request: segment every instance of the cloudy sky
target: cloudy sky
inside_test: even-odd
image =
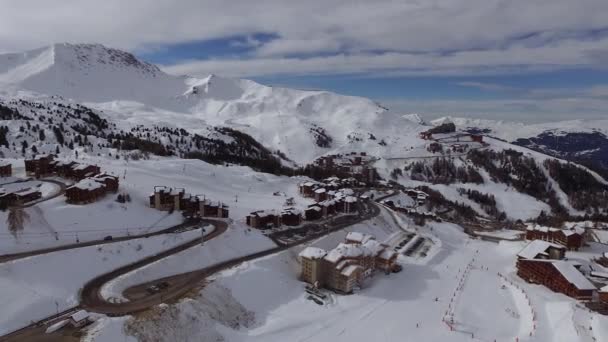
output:
[[[264,83],[302,88],[326,89],[348,94],[366,96],[405,112],[418,112],[427,116],[464,115],[510,120],[547,121],[570,118],[608,118],[608,0],[314,0],[300,1],[278,0],[102,0],[0,0],[0,52],[14,52],[38,47],[55,42],[93,42],[127,50],[176,74],[204,75],[212,73],[228,76],[251,78]]]

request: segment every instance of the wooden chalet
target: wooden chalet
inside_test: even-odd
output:
[[[246,224],[254,228],[261,229],[270,229],[274,227],[279,227],[281,224],[281,216],[276,214],[277,213],[273,210],[268,211],[262,210],[256,211],[249,214],[246,218]]]
[[[112,192],[116,193],[118,191],[119,185],[119,178],[116,176],[111,175],[107,174],[103,173],[105,174],[101,174],[93,176],[92,179],[96,181],[104,184],[107,192]]]
[[[302,219],[301,215],[299,211],[293,208],[287,208],[282,211],[281,214],[280,219],[281,217],[281,223],[288,226],[296,226],[301,224],[302,220]]]
[[[596,287],[572,264],[566,261],[558,260],[536,259],[521,259],[517,261],[517,274],[523,279],[530,283],[543,285],[556,292],[562,293],[573,298],[581,300],[591,300]]]
[[[326,200],[328,197],[327,190],[324,188],[319,188],[314,191],[314,200],[318,202],[320,202]]]
[[[76,180],[82,180],[88,177],[91,177],[100,173],[100,167],[96,165],[80,164],[73,166],[69,178],[72,178]]]
[[[42,196],[41,192],[37,189],[28,188],[15,191],[7,191],[0,188],[0,207],[5,208],[16,205],[20,205],[24,204],[40,199]]]
[[[73,204],[82,204],[95,202],[106,194],[106,186],[104,183],[92,178],[86,178],[67,188],[65,194],[66,198],[66,202]]]
[[[8,177],[12,176],[12,166],[10,163],[6,162],[0,162],[0,177]]]
[[[527,245],[518,255],[517,265],[517,274],[523,279],[530,283],[539,284],[543,285],[556,292],[559,292],[574,298],[582,300],[590,300],[596,288],[578,269],[576,265],[564,260],[566,248],[563,246],[549,242],[540,240],[534,240]]]
[[[560,244],[564,246],[569,250],[579,250],[584,244],[583,234],[575,230],[568,230],[537,226],[529,226],[526,231],[526,240],[541,240]]]
[[[58,176],[60,176],[66,178],[74,178],[70,176],[72,175],[73,169],[78,163],[74,161],[56,161],[55,166],[55,170]]]
[[[54,160],[54,156],[49,154],[50,155],[38,155],[31,159],[24,160],[25,166],[26,175],[33,176],[37,178],[49,175],[55,172],[52,162]]]
[[[182,188],[173,189],[165,186],[154,186],[154,192],[149,197],[149,202],[151,207],[161,211],[180,210],[181,198],[185,195],[185,190]]]
[[[199,203],[199,215],[202,217],[208,217],[227,218],[229,215],[229,210],[228,206],[224,204],[219,202],[213,203],[207,200],[204,200]]]
[[[308,207],[304,212],[304,214],[305,220],[310,221],[318,220],[322,218],[323,216],[323,210],[319,205],[315,204],[313,204]]]
[[[299,184],[299,193],[304,197],[312,197],[314,196],[315,184],[314,182],[306,182]]]

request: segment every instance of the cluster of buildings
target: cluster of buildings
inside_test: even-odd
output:
[[[282,225],[291,226],[299,226],[302,222],[302,216],[300,211],[294,208],[291,207],[285,208],[279,212],[275,210],[262,210],[251,212],[246,218],[246,224],[254,228],[263,230],[277,228]]]
[[[369,278],[377,271],[391,272],[397,269],[397,253],[384,244],[377,242],[373,236],[356,232],[351,232],[346,236],[345,243],[341,243],[333,249],[329,251],[314,247],[308,247],[299,254],[301,265],[301,279],[306,282],[316,287],[322,287],[343,293],[352,293],[355,288],[360,286],[365,279]]]
[[[92,177],[101,173],[100,167],[96,165],[84,164],[73,161],[63,161],[55,160],[53,155],[47,154],[38,155],[30,159],[25,159],[25,167],[26,175],[38,178],[48,176],[56,175],[67,179],[71,179],[76,181],[80,181],[86,178]]]
[[[304,216],[306,220],[316,220],[330,216],[339,213],[344,213],[348,214],[356,212],[358,200],[353,189],[349,188],[356,185],[357,181],[353,178],[349,178],[341,179],[337,177],[330,177],[321,182],[315,182],[311,181],[298,184],[300,194],[304,197],[314,199],[316,203],[310,205],[304,212]]]
[[[375,182],[377,178],[376,170],[369,165],[373,158],[369,156],[364,152],[352,152],[348,154],[329,155],[318,158],[314,163],[317,166],[331,173],[339,175],[347,175],[362,183],[370,184]]]
[[[573,298],[581,300],[591,300],[594,293],[597,289],[579,270],[581,265],[575,262],[564,260],[566,251],[566,247],[562,245],[542,240],[532,240],[517,256],[517,274],[523,279],[530,283],[539,284],[543,285],[556,292],[562,293]]]
[[[558,244],[565,247],[569,250],[578,250],[583,246],[584,240],[583,236],[584,230],[575,228],[573,229],[561,229],[546,227],[538,225],[529,225],[526,230],[526,240],[540,240]]]
[[[79,163],[75,161],[65,161],[55,160],[53,155],[49,154],[43,154],[25,160],[25,167],[26,175],[41,177],[55,175],[64,178],[74,180],[76,183],[66,188],[65,194],[67,203],[76,204],[83,204],[95,202],[104,196],[108,193],[117,193],[119,186],[119,178],[110,174],[102,173],[100,167],[95,165]]]
[[[0,177],[8,177],[12,176],[12,166],[10,163],[2,161],[0,161]]]
[[[194,195],[185,192],[184,188],[172,188],[164,186],[155,186],[154,191],[149,197],[149,201],[150,207],[163,211],[182,211],[187,216],[213,217],[222,218],[228,218],[229,214],[229,210],[228,206],[220,202],[214,202],[209,200],[203,195]]]

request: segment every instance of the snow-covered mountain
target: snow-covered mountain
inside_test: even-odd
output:
[[[56,44],[51,46],[22,53],[0,55],[0,83],[13,89],[27,90],[38,94],[57,95],[80,102],[106,113],[110,119],[120,119],[132,124],[152,123],[195,131],[208,125],[230,127],[245,132],[272,150],[279,150],[295,161],[305,163],[333,150],[363,150],[381,154],[390,153],[390,148],[407,145],[402,139],[405,132],[421,130],[422,120],[416,116],[400,116],[365,98],[338,95],[324,91],[307,91],[265,86],[249,80],[230,79],[212,75],[201,79],[167,74],[154,65],[140,61],[131,54],[99,45]]]
[[[606,176],[608,175],[608,120],[573,120],[532,124],[465,118],[441,118],[433,121],[433,125],[450,119],[459,129],[471,131],[479,131],[517,145],[524,146],[551,155],[585,164]]]

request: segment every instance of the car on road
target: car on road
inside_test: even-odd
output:
[[[113,239],[114,238],[110,235],[107,236],[103,238],[105,239],[102,240],[107,241],[112,241]]]

